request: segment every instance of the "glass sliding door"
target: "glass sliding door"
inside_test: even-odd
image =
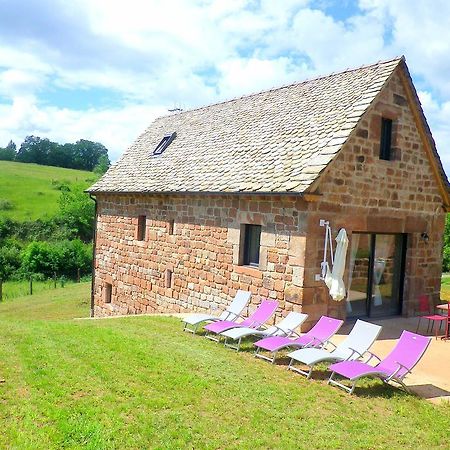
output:
[[[349,287],[347,301],[347,317],[380,317],[401,314],[402,293],[404,273],[405,235],[399,234],[381,234],[353,233],[351,246]]]
[[[368,278],[370,263],[370,257],[372,250],[372,241],[371,234],[353,233],[350,250],[350,276],[348,284],[349,288],[347,292],[347,317],[364,317],[368,315],[367,308],[367,295],[369,288],[369,278]]]

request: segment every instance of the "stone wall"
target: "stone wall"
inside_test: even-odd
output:
[[[404,316],[412,314],[416,308],[418,296],[424,293],[429,294],[435,303],[439,302],[440,283],[442,259],[441,252],[445,214],[442,207],[443,201],[420,135],[407,100],[406,92],[399,73],[394,73],[386,87],[367,111],[343,148],[317,183],[316,192],[322,194],[321,201],[311,205],[312,210],[308,220],[308,239],[305,272],[305,286],[321,288],[321,284],[313,281],[317,263],[321,258],[323,243],[323,231],[317,225],[320,218],[329,220],[336,234],[341,227],[346,227],[350,240],[352,231],[379,233],[407,233],[406,272],[403,311]],[[387,161],[379,159],[381,117],[393,119],[393,160]],[[329,298],[324,294],[313,300],[315,304],[322,305],[320,311],[324,311]],[[337,315],[345,316],[345,304],[336,304]],[[430,240],[426,243],[420,236],[426,231]]]
[[[399,75],[395,73],[384,89],[367,111],[343,148],[311,189],[320,196],[318,201],[306,202],[297,196],[183,195],[98,195],[99,206],[95,288],[95,315],[101,315],[161,312],[205,311],[211,306],[221,308],[230,301],[237,289],[251,290],[252,294],[251,310],[264,297],[280,300],[278,316],[292,310],[307,312],[310,316],[307,327],[324,314],[345,317],[345,304],[330,301],[324,282],[316,280],[323,254],[324,229],[319,226],[319,219],[330,220],[335,236],[341,227],[345,227],[351,241],[353,232],[382,233],[403,233],[407,235],[406,270],[403,314],[413,314],[419,294],[429,293],[435,302],[439,301],[442,237],[445,216],[437,183],[408,103],[403,83]],[[241,224],[261,224],[260,269],[240,265]],[[393,161],[379,160],[381,117],[393,119]],[[135,240],[139,214],[146,216],[146,240]],[[104,303],[106,282],[112,285],[111,303]],[[427,243],[420,236],[425,232],[430,236]],[[347,271],[343,280],[349,280]]]
[[[238,289],[252,291],[252,310],[262,297],[280,300],[278,316],[292,310],[300,310],[301,296],[298,289],[303,284],[303,276],[307,203],[298,197],[230,196],[181,195],[177,196],[125,195],[98,195],[98,213],[95,294],[95,315],[128,314],[160,312],[179,312],[193,310],[208,310],[210,306],[221,308],[230,301]],[[241,225],[247,223],[262,225],[260,257],[260,269],[239,265]],[[146,238],[142,241],[136,240],[139,215],[146,215]],[[106,282],[112,285],[111,303],[104,304]],[[172,273],[169,281],[168,270]]]

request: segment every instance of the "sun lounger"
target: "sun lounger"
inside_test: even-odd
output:
[[[392,381],[398,383],[407,391],[409,391],[403,381],[407,374],[409,374],[423,356],[432,338],[406,331],[403,332],[394,348],[388,356],[382,360],[370,352],[371,356],[367,362],[355,361],[346,361],[333,364],[329,368],[332,372],[330,377],[328,383],[341,387],[351,394],[354,390],[358,380],[363,377],[379,377],[386,383]],[[349,387],[335,380],[335,373],[350,380],[353,384]],[[375,367],[368,364],[373,357],[380,361]]]
[[[225,346],[232,348],[239,351],[241,342],[242,339],[251,335],[267,337],[268,336],[290,336],[295,333],[295,330],[307,319],[308,315],[296,312],[291,312],[285,317],[279,323],[268,328],[259,330],[251,327],[239,327],[230,329],[221,333],[221,335],[225,337]],[[230,340],[237,341],[237,344],[227,342]]]
[[[369,323],[358,319],[351,331],[344,341],[337,346],[330,342],[327,342],[335,348],[331,352],[323,348],[303,348],[290,353],[287,356],[291,358],[288,369],[292,370],[304,375],[309,379],[316,364],[323,362],[330,362],[356,360],[363,357],[377,338],[382,328],[381,326]],[[294,366],[295,362],[299,362],[310,367],[307,371]]]
[[[312,329],[296,339],[292,339],[285,337],[275,336],[265,338],[254,343],[256,347],[255,356],[269,361],[274,363],[278,351],[284,348],[291,347],[314,347],[321,348],[338,330],[342,325],[344,321],[325,316],[322,316]],[[271,353],[272,357],[266,356],[260,353],[261,350],[265,350]]]
[[[223,321],[211,323],[205,326],[205,330],[209,333],[205,336],[210,339],[218,342],[220,338],[219,334],[232,328],[239,327],[247,327],[255,329],[259,329],[274,314],[276,309],[278,306],[278,301],[264,300],[261,303],[252,315],[240,323],[236,323],[231,321]]]
[[[181,320],[184,324],[183,330],[195,334],[202,323],[207,322],[223,321],[226,320],[234,322],[239,318],[242,311],[247,305],[252,294],[248,291],[238,290],[231,304],[221,314],[217,316],[209,314],[197,314],[186,317]]]

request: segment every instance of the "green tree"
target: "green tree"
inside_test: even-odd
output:
[[[24,141],[21,145],[18,151],[16,156],[16,160],[20,162],[41,164],[44,165],[52,165],[49,160],[49,156],[55,151],[55,147],[59,144],[52,142],[46,138],[43,139],[39,137],[35,136],[27,136]]]
[[[101,155],[98,160],[98,164],[94,167],[93,172],[98,173],[96,174],[103,175],[107,171],[110,166],[110,161],[107,155]]]
[[[1,243],[0,248],[0,279],[6,280],[10,278],[19,268],[21,264],[20,251],[21,249],[19,244],[16,241],[10,240]]]
[[[73,279],[76,277],[79,269],[82,275],[89,274],[91,270],[92,248],[91,244],[83,244],[79,239],[56,242],[36,241],[29,244],[22,253],[22,260],[21,271],[23,275],[34,274],[41,274],[47,277],[51,277],[55,272],[59,276],[63,275]]]
[[[443,243],[443,271],[446,272],[450,272],[450,214],[447,214],[446,219],[444,232]]]
[[[0,160],[13,161],[16,157],[16,147],[15,143],[11,140],[10,141],[6,147],[7,148],[0,148]]]
[[[77,186],[62,190],[59,202],[59,206],[60,212],[57,219],[67,228],[69,235],[74,238],[78,237],[85,242],[89,242],[92,238],[94,222],[94,211],[95,207],[94,203],[86,193],[84,193],[81,187]]]
[[[108,162],[109,164],[108,151],[105,146],[97,142],[94,142],[87,140],[82,139],[73,144],[74,158],[74,164],[73,168],[85,170],[92,171],[99,162],[100,157],[105,156],[108,158]]]

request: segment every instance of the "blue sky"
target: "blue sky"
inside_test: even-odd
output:
[[[74,141],[83,138],[99,141],[107,146],[113,159],[117,158],[136,137],[159,115],[174,107],[189,108],[264,89],[404,54],[411,72],[446,171],[450,173],[450,29],[450,2],[443,0],[428,1],[416,0],[307,1],[303,0],[189,0],[180,1],[132,0],[123,1],[109,0],[28,0],[24,2],[0,0],[0,147],[12,139],[19,145],[27,135],[33,134],[60,142]]]

